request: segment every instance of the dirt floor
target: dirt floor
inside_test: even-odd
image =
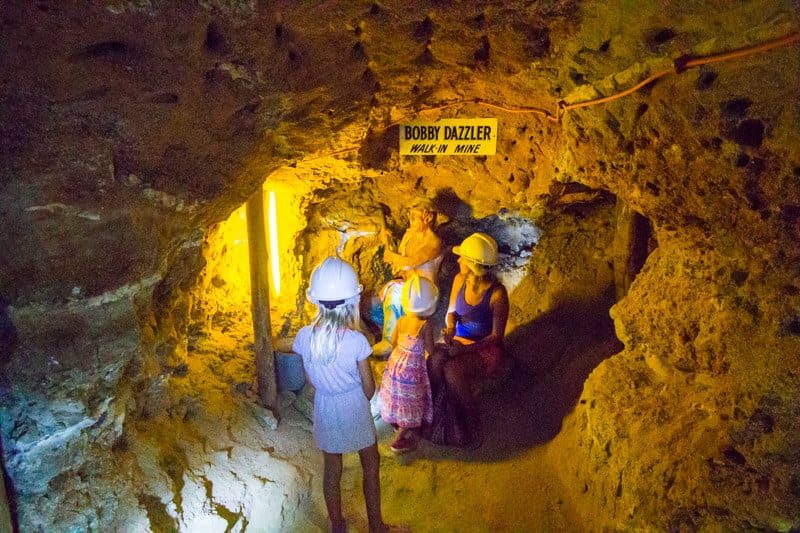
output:
[[[559,482],[557,453],[547,453],[547,443],[559,432],[563,418],[578,399],[583,381],[596,364],[620,348],[613,339],[591,344],[572,344],[563,355],[562,362],[545,375],[537,377],[518,365],[507,379],[481,394],[479,402],[484,439],[483,445],[477,450],[438,446],[424,440],[415,452],[397,456],[390,449],[394,430],[380,420],[376,422],[380,436],[379,447],[382,458],[382,485],[385,516],[389,522],[411,526],[414,531],[434,532],[457,531],[584,531],[583,511],[572,507],[570,496]],[[356,513],[359,503],[357,478],[359,474],[357,458],[353,457],[346,461],[347,506]],[[365,523],[359,522],[356,531],[364,531]]]
[[[581,531],[587,529],[581,518],[587,511],[574,508],[570,496],[558,480],[559,464],[553,464],[557,453],[548,452],[547,445],[560,430],[563,418],[578,400],[584,380],[597,364],[621,347],[606,327],[592,336],[575,336],[569,342],[555,343],[560,354],[540,354],[555,363],[544,373],[533,373],[528,365],[518,363],[505,381],[482,393],[479,401],[485,444],[476,450],[437,446],[423,440],[417,450],[397,457],[390,449],[393,429],[378,419],[379,448],[382,458],[381,475],[384,516],[388,523],[404,525],[418,532],[523,531]],[[215,404],[218,418],[243,419],[236,411],[248,402],[224,401],[226,391],[241,391],[254,383],[251,338],[248,319],[237,317],[195,340],[184,392],[191,390],[196,402]],[[301,507],[297,530],[325,530],[327,524],[322,493],[322,460],[315,448],[303,406],[289,394],[284,400],[279,428],[267,436],[275,450],[282,450],[285,459],[311,472],[311,497]],[[357,454],[347,454],[345,458],[342,484],[343,504],[350,531],[368,531],[361,489],[361,470]],[[373,360],[375,375],[379,377],[386,363]],[[193,430],[185,439],[198,438],[198,432]],[[219,408],[224,405],[230,405],[227,413]]]
[[[540,413],[547,385],[535,386],[525,376],[519,375],[503,384],[503,388],[483,393],[480,404],[484,436],[484,445],[476,450],[438,446],[424,440],[415,452],[397,456],[390,451],[393,429],[381,421],[377,422],[380,438],[379,447],[382,458],[382,484],[385,516],[389,522],[410,526],[414,531],[559,531],[579,529],[574,511],[553,470],[556,466],[549,463],[542,446],[556,429]],[[348,484],[358,476],[357,460],[348,460],[347,465]],[[348,505],[359,505],[355,487],[348,491]],[[356,525],[358,531],[364,530],[361,523]]]

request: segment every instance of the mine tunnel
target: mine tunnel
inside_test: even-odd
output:
[[[7,2],[0,11],[0,155],[0,439],[4,482],[0,502],[0,531],[329,531],[323,491],[323,459],[312,435],[314,396],[292,342],[318,311],[307,295],[313,269],[331,255],[352,264],[362,288],[360,329],[371,344],[382,335],[367,305],[394,274],[386,259],[411,225],[410,208],[424,198],[437,212],[434,231],[442,243],[434,330],[442,329],[460,257],[454,250],[476,231],[494,239],[499,254],[491,272],[508,291],[504,373],[472,389],[484,434],[478,447],[442,445],[423,439],[415,450],[400,455],[390,449],[394,429],[375,416],[383,518],[416,531],[800,531],[800,101],[798,97],[800,24],[796,1],[730,3],[526,1],[320,2],[112,0],[92,3]],[[359,455],[343,455],[342,504],[349,531],[368,531]],[[386,358],[369,356],[369,367],[379,384]]]

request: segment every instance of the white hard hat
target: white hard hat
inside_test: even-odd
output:
[[[490,236],[484,233],[477,232],[467,237],[460,245],[453,248],[454,253],[480,265],[487,266],[493,266],[497,264],[498,252],[498,247],[496,241]]]
[[[310,284],[307,294],[308,299],[315,304],[322,305],[328,308],[332,308],[342,304],[348,299],[360,294],[363,288],[359,283],[355,270],[349,263],[337,257],[329,256],[316,267],[311,276]]]
[[[404,311],[410,313],[422,316],[429,316],[435,311],[438,300],[438,288],[428,279],[415,274],[409,279],[404,282],[402,292],[402,306]]]

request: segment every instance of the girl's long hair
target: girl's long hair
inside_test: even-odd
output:
[[[319,363],[328,364],[335,360],[340,343],[343,338],[346,329],[358,330],[360,322],[359,304],[361,296],[357,295],[332,309],[326,308],[323,304],[318,305],[318,312],[313,322],[310,340],[310,353],[312,358]]]

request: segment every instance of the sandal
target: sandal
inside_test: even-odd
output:
[[[412,451],[416,449],[417,445],[417,440],[413,437],[409,437],[410,432],[404,430],[394,441],[391,446],[391,451],[395,453],[404,453]]]

